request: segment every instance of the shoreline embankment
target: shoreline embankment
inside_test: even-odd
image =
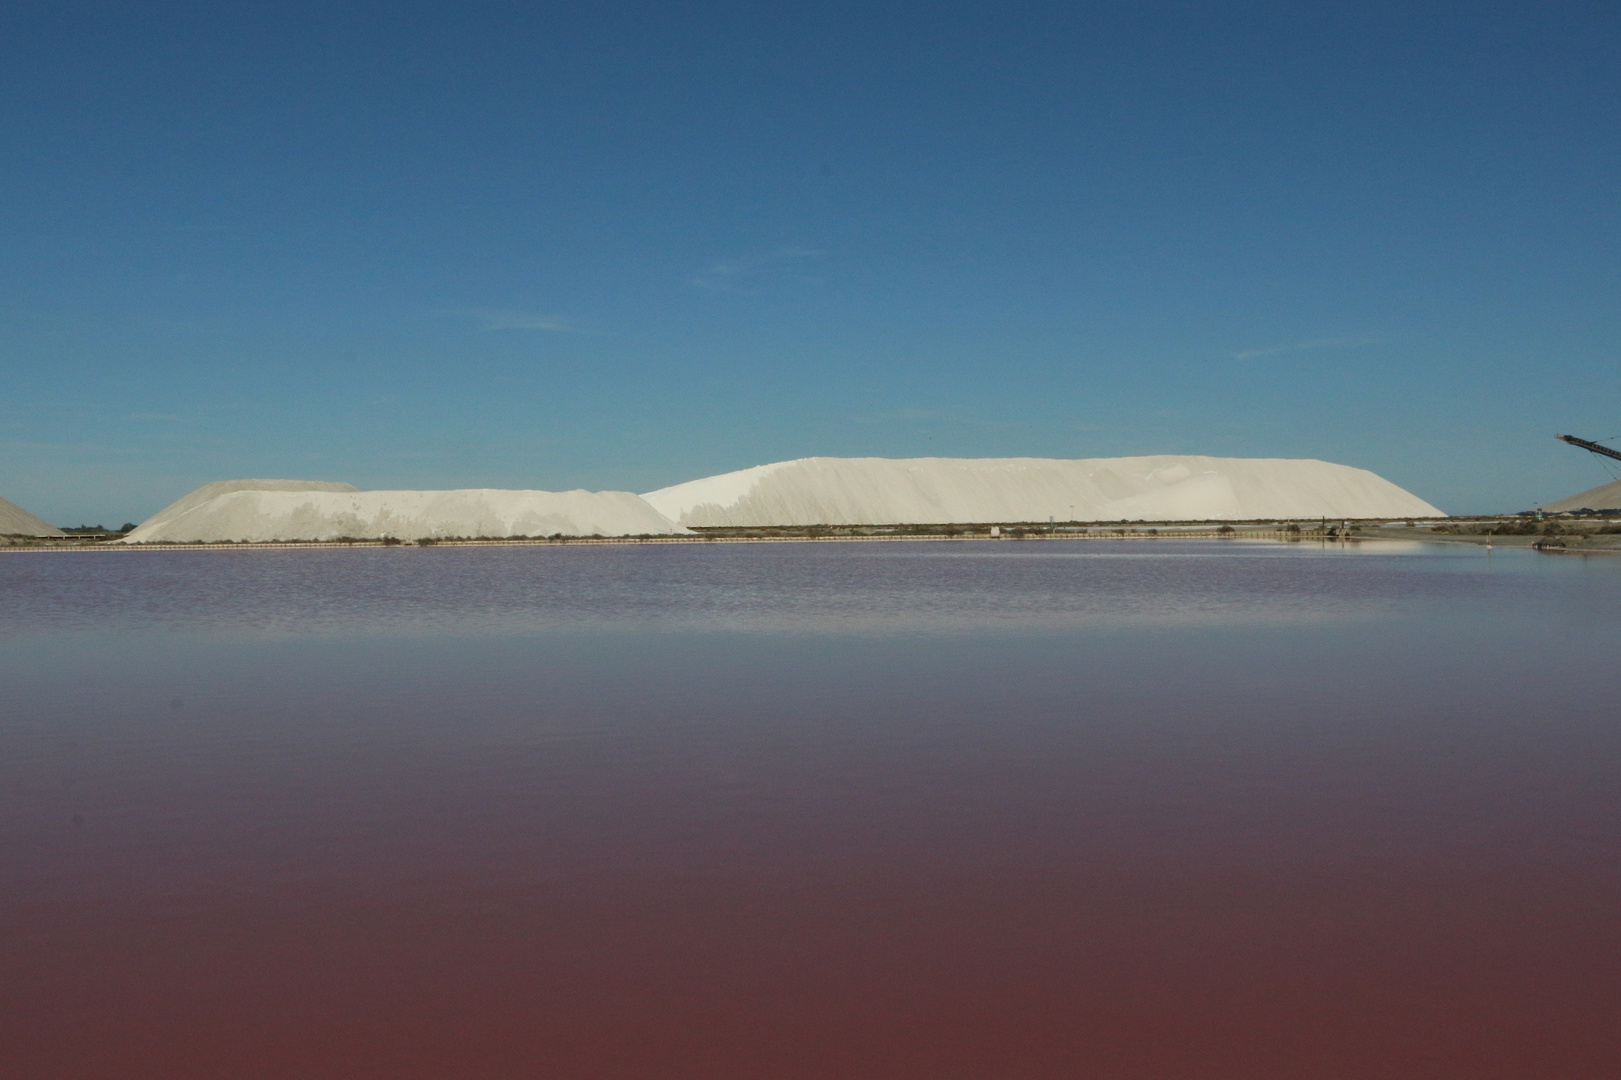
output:
[[[72,538],[0,538],[0,552],[353,550],[374,548],[647,545],[739,543],[850,543],[873,542],[1115,540],[1263,540],[1276,542],[1353,543],[1389,541],[1465,544],[1492,547],[1523,547],[1549,552],[1621,554],[1621,522],[1605,518],[1551,519],[1541,522],[1518,518],[1435,519],[1409,522],[1378,521],[1304,522],[1169,522],[859,526],[707,528],[685,535],[506,537],[400,540],[394,538],[248,542],[120,543],[115,540]]]

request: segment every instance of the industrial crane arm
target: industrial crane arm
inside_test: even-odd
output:
[[[1587,450],[1596,454],[1621,461],[1621,452],[1581,438],[1560,434],[1556,438],[1567,443]]]

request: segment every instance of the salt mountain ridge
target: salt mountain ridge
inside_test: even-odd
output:
[[[201,487],[142,523],[125,542],[254,541],[393,537],[405,540],[458,537],[659,535],[686,532],[688,527],[858,525],[1129,520],[1225,520],[1444,516],[1437,508],[1367,470],[1313,460],[1157,456],[1068,460],[1029,458],[952,459],[808,458],[771,464],[683,483],[648,493],[477,489],[446,491],[359,491],[347,484],[320,481],[260,480],[223,481]]]
[[[686,526],[901,524],[1138,520],[1222,520],[1444,516],[1438,509],[1369,471],[1315,460],[1157,456],[1068,460],[1029,458],[808,458],[768,465],[676,485],[642,496],[665,516]]]
[[[194,497],[190,495],[146,521],[124,538],[124,542],[259,542],[285,540],[381,539],[387,536],[404,540],[515,536],[652,535],[683,532],[636,495],[626,492],[557,492],[486,489],[435,491],[358,491],[352,487],[321,482],[275,481],[275,488],[253,488],[238,486],[250,482],[232,481],[229,490],[175,511]]]
[[[66,534],[38,517],[4,498],[0,498],[0,536],[61,537]]]

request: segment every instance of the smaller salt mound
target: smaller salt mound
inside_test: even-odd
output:
[[[525,490],[474,489],[443,491],[356,491],[247,489],[228,491],[164,521],[143,523],[125,542],[261,542],[287,540],[377,539],[387,537],[405,540],[519,536],[649,535],[684,532],[637,496],[627,492],[552,492]]]
[[[272,491],[295,492],[313,491],[332,492],[353,492],[357,490],[353,485],[341,482],[273,479],[241,479],[212,482],[199,487],[145,520],[125,538],[126,543],[156,540],[165,525],[222,495],[244,491]]]
[[[1621,479],[1576,494],[1540,507],[1544,512],[1559,513],[1585,510],[1602,511],[1613,511],[1621,509]]]
[[[26,510],[0,497],[0,536],[63,537],[64,533]]]

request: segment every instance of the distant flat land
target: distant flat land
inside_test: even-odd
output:
[[[1414,519],[1411,524],[1384,519],[1357,521],[1243,521],[1008,523],[931,525],[726,527],[696,527],[690,534],[622,537],[485,537],[414,541],[374,540],[119,544],[100,537],[0,537],[0,551],[84,551],[227,550],[520,545],[653,544],[965,540],[1236,539],[1306,542],[1393,540],[1544,548],[1550,550],[1621,552],[1621,521],[1603,517],[1555,517],[1541,522],[1524,517],[1483,517],[1479,518]]]

